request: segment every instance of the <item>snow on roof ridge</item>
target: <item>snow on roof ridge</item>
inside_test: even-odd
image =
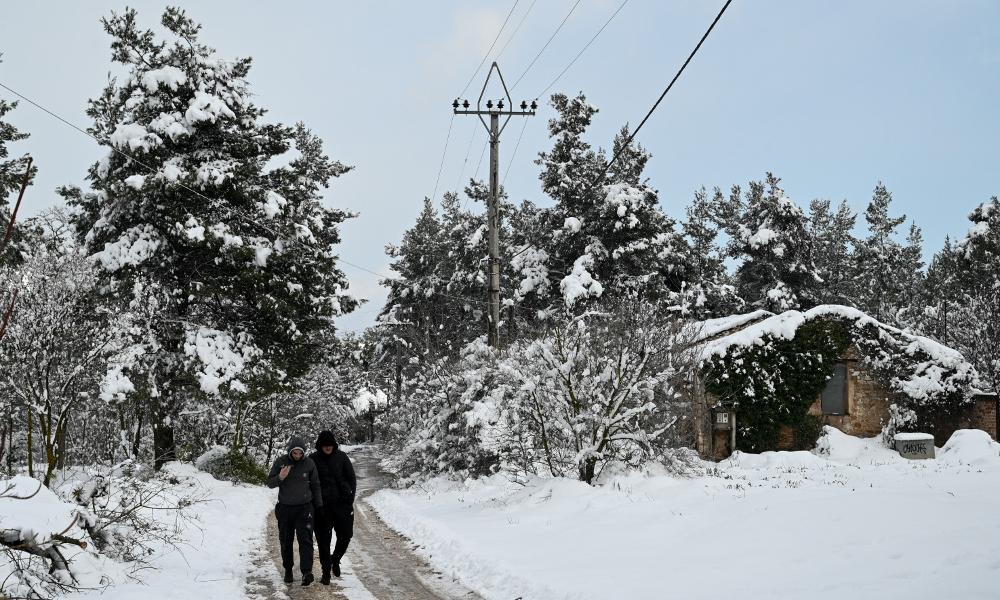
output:
[[[859,309],[842,305],[827,304],[814,307],[805,311],[792,310],[770,316],[741,328],[724,336],[710,340],[708,335],[699,338],[707,340],[702,356],[706,359],[715,356],[725,356],[729,349],[735,346],[763,345],[762,338],[767,335],[781,339],[792,340],[798,328],[805,323],[819,317],[829,316],[840,317],[862,325],[872,324],[881,329],[904,338],[909,341],[913,350],[920,349],[936,360],[942,360],[951,365],[966,361],[961,353],[932,339],[905,331],[877,320]],[[765,313],[768,311],[757,311],[749,314]]]

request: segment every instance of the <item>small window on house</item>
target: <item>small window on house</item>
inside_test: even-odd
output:
[[[823,391],[821,397],[822,412],[826,415],[844,415],[848,412],[847,383],[847,365],[844,363],[838,363],[834,366],[834,370]]]

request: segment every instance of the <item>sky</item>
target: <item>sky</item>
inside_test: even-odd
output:
[[[805,208],[813,198],[843,199],[862,212],[879,180],[893,193],[895,214],[905,214],[923,229],[928,258],[949,236],[964,236],[968,212],[999,192],[1000,2],[905,0],[735,0],[689,67],[637,137],[653,156],[645,170],[667,213],[678,219],[697,188],[746,184],[770,171],[782,178],[786,194]],[[371,301],[337,323],[343,331],[371,326],[385,298],[376,273],[390,274],[384,245],[398,242],[421,208],[423,197],[456,189],[474,173],[484,179],[488,165],[483,127],[473,116],[452,117],[450,102],[469,84],[464,96],[476,100],[490,62],[496,58],[508,84],[521,80],[511,94],[516,101],[538,97],[620,5],[619,0],[565,0],[382,2],[176,2],[203,25],[202,40],[229,58],[252,56],[250,79],[256,103],[270,110],[268,119],[288,123],[302,121],[324,140],[329,156],[356,167],[326,190],[325,203],[359,213],[342,227],[341,258],[363,268],[342,264],[355,294]],[[582,91],[599,110],[587,139],[605,148],[624,123],[638,124],[718,12],[723,0],[631,0],[552,90],[572,94]],[[6,3],[0,23],[0,81],[77,125],[86,128],[85,106],[116,70],[99,18],[132,5],[143,24],[158,30],[163,2],[65,2]],[[57,185],[83,182],[87,166],[107,152],[90,139],[24,102],[8,119],[33,137],[11,147],[12,155],[31,152],[40,173],[26,199],[28,216],[58,203]],[[545,204],[533,158],[551,145],[545,125],[554,112],[542,96],[538,116],[511,122],[500,143],[501,172],[510,198]],[[539,51],[575,4],[576,8],[543,53]],[[483,69],[475,72],[494,39],[498,40]],[[0,98],[17,99],[0,88]]]

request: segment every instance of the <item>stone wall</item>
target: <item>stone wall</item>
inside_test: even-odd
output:
[[[998,397],[993,394],[984,394],[976,397],[970,426],[977,429],[981,429],[987,432],[995,440],[997,440],[998,412]]]
[[[942,446],[956,429],[979,429],[985,431],[995,440],[997,439],[997,422],[998,400],[997,396],[992,394],[981,394],[974,397],[973,403],[956,417],[939,425],[934,433],[936,437],[935,442],[938,446]]]
[[[890,397],[889,391],[872,376],[858,359],[857,351],[852,345],[842,358],[848,367],[847,388],[848,410],[846,415],[823,415],[821,401],[818,396],[808,412],[813,415],[821,416],[824,424],[834,427],[852,436],[871,437],[879,434],[889,413]]]

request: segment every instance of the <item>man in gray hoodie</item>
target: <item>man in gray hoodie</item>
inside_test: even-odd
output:
[[[315,580],[312,573],[313,557],[313,525],[315,510],[322,507],[323,501],[316,465],[311,459],[305,456],[305,443],[302,438],[292,436],[287,445],[287,454],[278,458],[271,468],[266,483],[269,488],[279,488],[278,501],[275,508],[284,574],[284,582],[289,583],[293,582],[292,571],[294,565],[293,550],[294,537],[298,537],[300,565],[303,586],[307,586]]]

